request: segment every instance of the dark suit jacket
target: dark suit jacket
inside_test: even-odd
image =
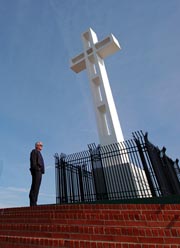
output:
[[[39,151],[35,149],[34,148],[31,152],[30,157],[30,168],[31,172],[36,171],[41,171],[42,174],[46,173],[45,172],[44,165],[44,161],[40,151]]]

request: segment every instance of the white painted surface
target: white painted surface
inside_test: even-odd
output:
[[[89,27],[89,30],[83,33],[82,38],[84,48],[84,52],[71,59],[71,69],[77,73],[81,72],[82,70],[87,69],[93,99],[94,109],[96,117],[99,139],[101,145],[105,145],[124,141],[124,139],[120,124],[111,90],[104,62],[104,58],[112,54],[121,49],[119,44],[116,38],[112,34],[101,41],[99,41],[95,32]]]

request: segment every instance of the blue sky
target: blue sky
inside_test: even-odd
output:
[[[91,27],[97,34],[99,40],[103,39],[112,32],[121,45],[122,50],[107,58],[105,63],[125,140],[131,138],[131,132],[139,130],[148,131],[150,140],[159,147],[166,146],[167,154],[173,159],[179,158],[180,134],[180,116],[179,112],[180,88],[180,31],[179,27],[180,19],[180,0],[110,0],[66,0],[0,0],[0,208],[29,205],[28,197],[31,180],[29,169],[29,154],[37,140],[42,140],[44,144],[43,154],[46,165],[46,173],[43,177],[38,204],[55,203],[55,169],[53,156],[56,152],[69,154],[87,149],[87,144],[94,142],[98,145],[98,138],[88,78],[86,71],[76,74],[68,67],[70,59],[82,52],[83,47],[80,35]]]

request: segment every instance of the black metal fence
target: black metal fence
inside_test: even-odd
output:
[[[56,174],[56,202],[59,203],[86,202],[90,202],[100,200],[111,200],[124,199],[141,198],[158,197],[176,194],[176,195],[180,195],[180,169],[178,164],[178,160],[172,161],[165,153],[165,147],[161,150],[149,142],[146,132],[145,136],[142,132],[135,132],[132,139],[121,143],[104,146],[97,146],[94,144],[88,145],[88,149],[89,150],[69,155],[61,154],[60,157],[57,153],[55,156]]]

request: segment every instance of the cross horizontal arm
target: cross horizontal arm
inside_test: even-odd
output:
[[[103,40],[95,44],[96,51],[99,56],[103,59],[108,56],[112,54],[121,49],[120,45],[116,38],[111,34],[111,35],[106,38]]]
[[[84,58],[84,53],[82,53],[78,55],[72,59],[71,58],[70,65],[71,63],[70,67],[71,69],[77,73],[78,73],[86,68],[85,57]]]
[[[92,47],[90,47],[84,52],[88,55],[86,56],[90,56],[94,53],[96,53],[103,59],[108,56],[112,54],[121,49],[119,43],[115,37],[112,34],[103,40],[94,44],[94,48]],[[71,59],[70,64],[70,68],[77,73],[78,73],[83,70],[86,69],[85,55],[86,54],[82,53]]]

